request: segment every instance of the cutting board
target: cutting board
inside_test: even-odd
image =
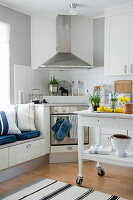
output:
[[[114,89],[116,90],[116,94],[117,93],[132,94],[132,80],[118,80],[114,82]]]

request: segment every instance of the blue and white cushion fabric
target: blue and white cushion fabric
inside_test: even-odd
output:
[[[14,108],[12,109],[4,110],[6,115],[9,126],[8,134],[14,134],[21,133],[21,132],[17,126],[16,123],[15,115],[15,111]]]
[[[17,112],[17,124],[20,131],[34,131],[36,130],[34,120],[34,105],[33,103],[29,103],[27,104],[18,104],[15,108]]]
[[[7,119],[6,115],[4,111],[0,111],[0,135],[7,135],[9,128],[8,120]]]
[[[4,111],[0,111],[0,135],[12,134],[21,133],[21,132],[18,128],[15,121],[15,112],[14,107],[10,106],[9,106],[5,108],[4,107]]]

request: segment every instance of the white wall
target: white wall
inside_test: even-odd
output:
[[[104,65],[104,17],[100,18],[97,18],[93,20],[93,63],[94,67],[100,67]]]
[[[32,92],[32,89],[40,89],[40,93],[43,94],[48,95],[48,88],[47,90],[48,84],[48,72],[41,69],[37,69],[37,70],[31,68],[31,66],[27,66],[17,65],[14,68],[14,95],[15,103],[17,103],[17,100],[18,90],[24,90],[25,94],[25,97],[26,103],[29,102],[29,94],[33,93]]]
[[[15,102],[14,101],[14,64],[23,65],[31,65],[31,17],[22,13],[16,11],[12,9],[0,5],[0,21],[6,22],[6,23],[10,24],[11,29],[10,36],[10,95],[11,103]]]
[[[55,17],[43,16],[32,16],[31,19],[31,57],[32,68],[37,68],[42,64],[48,59],[53,56],[56,52],[56,32]]]

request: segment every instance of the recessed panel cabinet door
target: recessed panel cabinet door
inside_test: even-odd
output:
[[[130,16],[130,23],[129,38],[129,74],[133,74],[133,13],[131,13]]]
[[[128,63],[129,45],[129,14],[125,14],[121,15],[109,17],[108,17],[105,24],[105,58],[105,69],[105,74],[112,75],[117,75],[128,74]]]

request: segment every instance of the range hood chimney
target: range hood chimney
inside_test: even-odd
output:
[[[56,55],[55,55],[39,67],[42,67],[48,69],[57,69],[61,70],[66,69],[87,69],[92,67],[92,66],[71,53],[71,16],[69,15],[58,15],[56,18],[56,51],[57,51]]]

